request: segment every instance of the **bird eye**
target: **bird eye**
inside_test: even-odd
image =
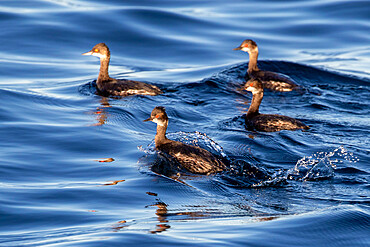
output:
[[[99,50],[98,49],[94,49],[94,52],[99,52]]]
[[[250,86],[253,87],[253,83],[250,83]]]
[[[248,47],[248,44],[244,44],[243,47]]]
[[[161,116],[159,114],[155,116],[155,118],[159,118]]]

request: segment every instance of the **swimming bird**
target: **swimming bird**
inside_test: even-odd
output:
[[[166,131],[168,124],[169,120],[164,107],[160,106],[156,106],[153,110],[150,117],[143,121],[151,121],[157,124],[157,132],[155,136],[155,145],[156,149],[161,151],[169,155],[177,161],[181,166],[183,168],[192,173],[201,174],[210,174],[220,172],[226,169],[226,165],[220,160],[216,157],[210,152],[206,150],[199,147],[193,146],[176,141],[171,140],[166,137]]]
[[[259,107],[263,98],[263,85],[259,79],[251,79],[246,83],[245,90],[252,92],[253,96],[251,104],[245,117],[245,121],[247,128],[259,131],[270,132],[278,131],[283,130],[298,130],[300,129],[305,130],[310,128],[298,120],[293,118],[281,115],[273,114],[259,114]]]
[[[235,50],[241,50],[249,53],[249,60],[247,73],[250,79],[257,78],[262,81],[263,87],[275,91],[279,91],[283,92],[290,91],[298,87],[291,79],[284,75],[277,73],[269,71],[264,71],[259,69],[257,65],[257,61],[259,52],[258,51],[258,47],[255,41],[249,39],[245,39],[239,47],[232,49]]]
[[[100,69],[98,78],[96,83],[97,85],[98,93],[104,96],[118,96],[141,95],[157,95],[163,93],[158,87],[138,81],[123,79],[115,79],[110,77],[108,73],[108,69],[110,60],[110,53],[109,49],[105,43],[99,43],[93,47],[91,51],[81,54],[84,55],[90,55],[95,56],[100,58]]]

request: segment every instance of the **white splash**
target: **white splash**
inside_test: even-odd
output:
[[[337,165],[346,162],[355,163],[360,160],[342,146],[341,146],[330,152],[319,152],[314,154],[310,156],[306,156],[298,160],[294,168],[289,170],[287,174],[287,178],[297,180],[304,181],[326,179],[334,176]]]

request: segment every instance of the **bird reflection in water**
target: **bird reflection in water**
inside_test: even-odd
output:
[[[154,234],[163,232],[170,228],[170,225],[166,224],[167,223],[168,223],[167,217],[168,213],[167,207],[168,205],[162,202],[158,202],[149,206],[155,206],[157,207],[156,211],[157,219],[158,220],[160,224],[157,224],[155,230],[151,230],[150,233]]]
[[[117,232],[129,226],[125,220],[120,220],[122,221],[118,221],[112,228],[114,232]]]
[[[108,117],[108,113],[106,112],[105,108],[107,108],[111,107],[109,103],[107,98],[106,97],[102,97],[100,101],[101,102],[101,106],[96,108],[96,110],[92,113],[95,115],[96,115],[97,122],[91,125],[92,126],[100,126],[105,124]]]
[[[148,207],[157,207],[155,214],[156,214],[159,224],[157,224],[155,229],[150,231],[149,232],[149,233],[154,234],[160,233],[170,228],[170,220],[195,220],[204,218],[208,218],[212,216],[211,212],[205,211],[206,212],[201,211],[197,211],[189,212],[190,211],[182,212],[169,212],[168,207],[168,205],[157,198],[157,202],[151,205],[147,206]],[[150,194],[146,193],[149,195],[152,195],[152,193]],[[201,206],[196,206],[199,207],[203,207]]]
[[[240,98],[238,99],[236,99],[237,104],[238,103],[236,107],[238,111],[239,111],[243,114],[246,114],[248,112],[249,106],[251,102],[251,100],[250,99]]]
[[[114,181],[110,181],[104,184],[103,185],[103,186],[116,185],[121,182],[124,182],[126,180],[116,180]]]
[[[155,214],[157,223],[155,225],[154,229],[148,231],[148,233],[153,234],[158,234],[166,231],[171,228],[170,221],[174,222],[194,220],[198,220],[208,218],[219,218],[223,216],[228,216],[216,209],[211,209],[206,206],[202,205],[193,205],[192,208],[202,208],[201,210],[195,211],[186,211],[174,212],[173,210],[169,209],[169,205],[165,203],[159,199],[157,193],[151,192],[146,192],[146,194],[152,196],[156,197],[156,202],[152,204],[145,206],[145,208],[150,208],[155,207]],[[266,214],[262,212],[254,211],[251,215],[251,208],[246,205],[239,205],[239,209],[247,210],[248,212],[245,219],[249,222],[256,222],[271,221],[279,218],[279,216],[275,216]],[[114,231],[119,231],[125,229],[129,230],[131,225],[147,225],[149,220],[145,219],[144,221],[136,220],[132,220],[128,221],[124,220],[119,221],[112,227]]]

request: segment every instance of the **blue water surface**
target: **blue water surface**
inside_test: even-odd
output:
[[[200,1],[142,0],[138,1],[68,0],[2,0],[0,4],[1,41],[0,60],[0,220],[0,246],[276,246],[370,246],[370,201],[369,186],[370,140],[370,1],[313,0],[297,1]],[[264,113],[282,114],[299,119],[311,127],[308,131],[261,133],[246,130],[240,117],[248,110],[252,94],[242,90],[248,61],[247,53],[232,50],[247,38],[255,40],[259,46],[260,68],[286,74],[302,86],[302,90],[285,93],[266,92],[260,110]],[[152,172],[153,165],[167,161],[153,150],[155,124],[143,121],[157,105],[165,106],[170,119],[168,131],[171,138],[203,147],[231,161],[233,165],[228,173],[208,176],[186,176],[170,177]],[[165,93],[158,96],[135,96],[123,98],[101,97],[94,92],[99,66],[97,58],[81,56],[99,42],[106,42],[111,52],[110,75],[115,78],[128,78],[157,84]]]

